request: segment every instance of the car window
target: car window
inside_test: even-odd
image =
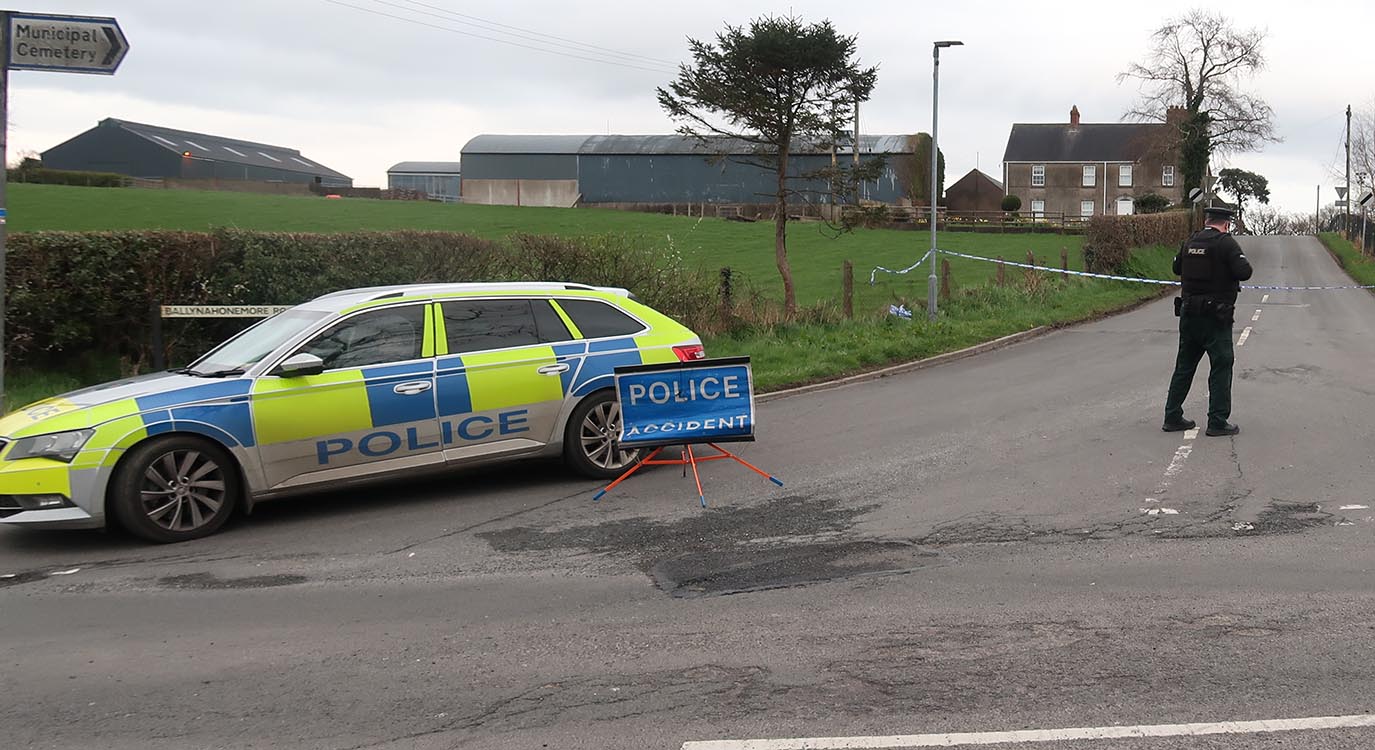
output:
[[[540,340],[544,343],[550,343],[568,341],[573,338],[568,328],[548,300],[531,300],[532,307]]]
[[[225,342],[192,364],[189,369],[200,373],[246,368],[258,362],[291,339],[312,327],[325,317],[328,313],[293,309],[265,319]]]
[[[526,299],[510,300],[463,300],[441,303],[449,354],[542,344],[541,332],[531,300]],[[547,301],[535,301],[546,306]]]
[[[423,304],[404,307],[390,308],[362,313],[341,321],[301,348],[298,352],[312,354],[323,360],[326,369],[354,368],[417,359],[421,357],[426,308]]]
[[[592,300],[579,300],[561,299],[558,303],[577,327],[584,338],[591,339],[638,334],[646,329],[644,325],[609,304]]]

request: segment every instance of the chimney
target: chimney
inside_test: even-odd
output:
[[[1080,123],[1080,113],[1076,105],[1072,107],[1070,114],[1070,128],[1077,128]]]
[[[1166,124],[1176,125],[1177,126],[1182,125],[1187,118],[1188,114],[1188,110],[1183,107],[1168,107],[1166,110],[1165,120]]]

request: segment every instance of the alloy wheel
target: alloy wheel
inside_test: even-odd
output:
[[[218,515],[227,500],[227,490],[223,469],[207,453],[192,449],[181,449],[167,452],[150,463],[145,470],[140,491],[143,511],[152,522],[164,529],[175,532],[189,532],[203,527]]]

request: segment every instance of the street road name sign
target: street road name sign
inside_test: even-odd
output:
[[[112,75],[116,70],[130,47],[115,18],[25,13],[8,13],[9,69]]]
[[[751,367],[747,356],[680,363],[618,367],[613,372],[622,415],[621,445],[628,447],[641,447],[753,440],[755,417]]]
[[[260,318],[269,317],[289,309],[291,306],[267,305],[163,305],[160,312],[162,318]]]
[[[1337,208],[1346,208],[1348,203],[1346,199],[1335,201],[1334,206]]]

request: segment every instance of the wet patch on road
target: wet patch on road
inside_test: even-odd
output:
[[[291,574],[283,574],[233,578],[221,578],[213,574],[204,572],[176,576],[162,577],[157,580],[158,585],[170,588],[198,590],[216,590],[255,589],[276,587],[300,584],[308,580],[306,576]]]
[[[478,533],[496,550],[511,553],[572,550],[629,557],[667,593],[682,597],[717,595],[786,587],[853,577],[907,571],[929,564],[935,555],[909,542],[842,539],[858,518],[876,506],[845,507],[840,500],[790,496],[751,506],[713,508],[693,516],[673,521],[659,521],[642,517],[556,530],[520,527]]]

